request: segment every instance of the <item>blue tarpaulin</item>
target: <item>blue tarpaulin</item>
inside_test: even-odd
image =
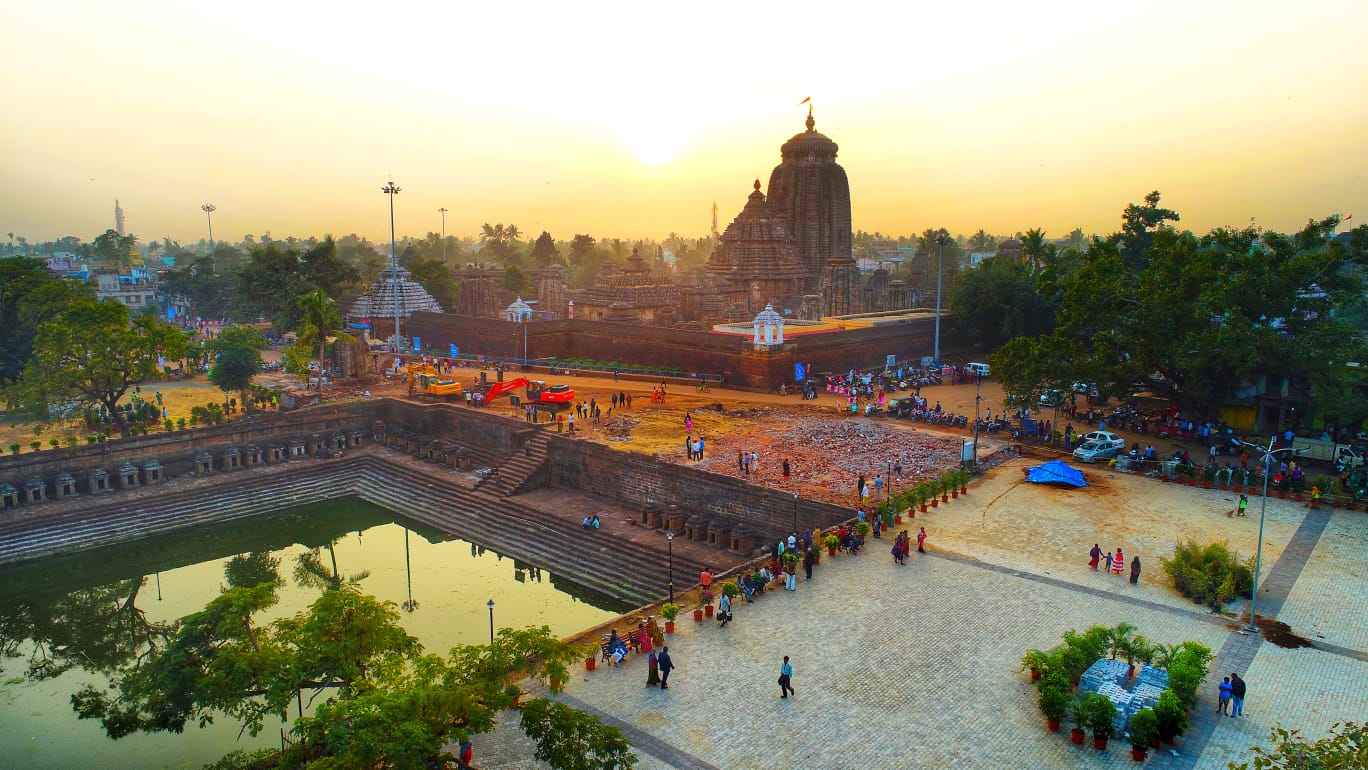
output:
[[[1080,471],[1059,460],[1054,460],[1029,469],[1027,475],[1027,481],[1037,483],[1055,483],[1064,484],[1075,487],[1084,487],[1089,486]]]

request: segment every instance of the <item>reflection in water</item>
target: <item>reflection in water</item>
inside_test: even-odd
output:
[[[98,754],[104,767],[199,766],[235,748],[253,748],[279,742],[265,733],[257,740],[240,738],[234,720],[223,718],[204,729],[189,728],[184,736],[138,734],[116,742],[105,738],[97,723],[76,721],[69,698],[88,683],[105,688],[110,673],[140,664],[152,651],[164,649],[180,617],[204,608],[224,588],[274,583],[281,601],[258,620],[263,623],[304,610],[324,586],[358,581],[362,590],[404,608],[403,626],[433,652],[445,653],[453,644],[487,641],[487,598],[499,600],[499,626],[549,625],[556,634],[570,634],[631,608],[520,560],[514,560],[513,581],[499,563],[481,559],[485,548],[446,538],[443,533],[414,523],[395,524],[393,514],[358,501],[341,501],[145,543],[137,543],[54,560],[28,568],[0,572],[0,674],[0,756],[22,757],[28,767],[79,767]]]

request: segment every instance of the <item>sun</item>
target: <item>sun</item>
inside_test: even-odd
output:
[[[645,130],[627,137],[628,147],[632,155],[642,164],[653,167],[660,167],[670,164],[680,156],[683,148],[683,137],[667,130]]]

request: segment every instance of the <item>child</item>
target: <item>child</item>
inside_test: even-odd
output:
[[[1110,552],[1107,552],[1105,556],[1105,562],[1106,568],[1103,572],[1110,572],[1112,565],[1113,558]]]
[[[1229,677],[1225,677],[1219,686],[1218,705],[1218,713],[1223,715],[1227,714],[1232,692],[1232,687]]]

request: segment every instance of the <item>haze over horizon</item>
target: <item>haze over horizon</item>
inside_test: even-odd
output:
[[[437,232],[444,206],[448,235],[475,236],[483,222],[516,223],[527,236],[655,237],[707,234],[714,200],[722,228],[740,211],[756,177],[766,183],[782,142],[802,129],[811,95],[818,130],[835,140],[850,180],[854,229],[906,235],[932,227],[1006,234],[1041,226],[1051,237],[1118,230],[1121,209],[1155,189],[1198,232],[1224,225],[1296,230],[1310,218],[1363,211],[1368,200],[1368,104],[1359,38],[1368,26],[1368,3],[1322,0],[1308,2],[992,3],[946,8],[877,4],[695,3],[685,9],[630,3],[487,5],[420,3],[390,8],[246,2],[213,6],[149,0],[113,5],[58,0],[0,7],[0,26],[9,31],[1,136],[7,183],[0,192],[0,228],[35,242],[73,234],[87,241],[113,225],[113,200],[121,199],[131,234],[193,242],[205,237],[203,202],[215,203],[214,236],[225,241],[270,230],[276,237],[356,233],[387,241],[390,213],[380,187],[391,178],[404,189],[394,203],[399,235]]]

